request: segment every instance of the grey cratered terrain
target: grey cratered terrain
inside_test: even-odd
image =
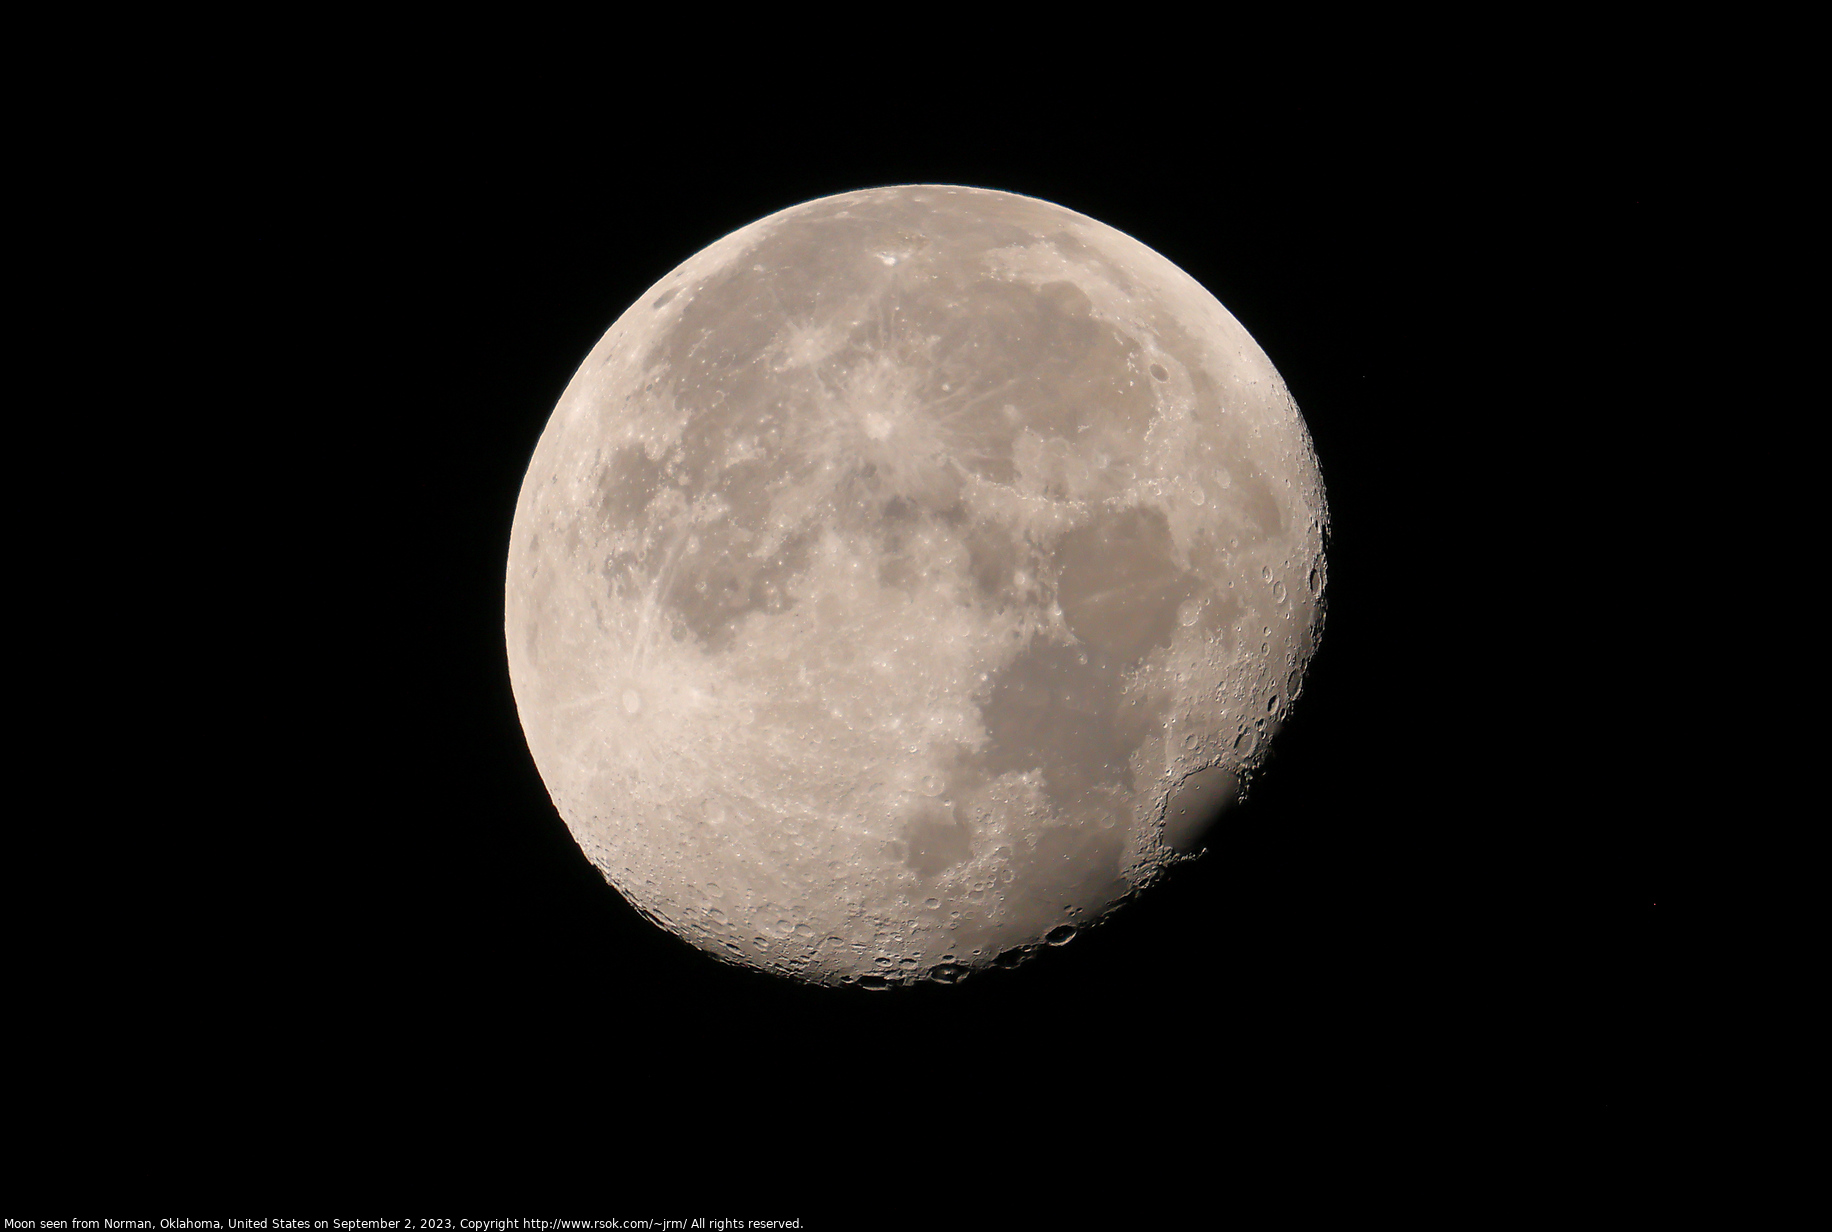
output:
[[[589,859],[649,918],[712,954],[803,979],[878,987],[925,978],[946,982],[1070,938],[1199,846],[1199,833],[1232,803],[1297,693],[1320,628],[1327,508],[1303,419],[1266,355],[1212,295],[1158,253],[1103,224],[1045,201],[971,188],[922,185],[853,192],[787,208],[722,239],[676,268],[619,318],[580,366],[539,440],[518,499],[506,575],[506,637],[514,693],[531,752],[556,805]]]

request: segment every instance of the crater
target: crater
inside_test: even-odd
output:
[[[1214,825],[1239,800],[1239,778],[1233,766],[1215,765],[1185,776],[1171,796],[1166,809],[1163,834],[1164,843],[1179,854],[1191,854],[1203,847],[1203,838]]]

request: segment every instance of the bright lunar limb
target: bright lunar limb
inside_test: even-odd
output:
[[[591,862],[647,917],[711,954],[806,980],[880,988],[925,978],[946,983],[1069,939],[1200,846],[1201,832],[1232,804],[1300,690],[1321,626],[1327,512],[1305,423],[1269,359],[1212,295],[1155,251],[1095,220],[1037,199],[961,186],[913,185],[844,193],[783,210],[729,235],[680,265],[617,319],[574,376],[540,438],[519,496],[506,571],[506,642],[513,689],[530,751],[558,809]]]

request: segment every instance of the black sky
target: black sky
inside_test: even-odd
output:
[[[1673,243],[1698,221],[1671,141],[1522,104],[1423,97],[1385,106],[1296,108],[1222,99],[1234,130],[1065,107],[979,113],[961,103],[886,136],[856,117],[765,114],[714,127],[679,118],[601,126],[479,106],[287,119],[236,185],[224,281],[278,345],[237,392],[251,423],[217,509],[220,681],[173,704],[183,763],[167,766],[159,832],[122,838],[118,864],[67,852],[45,900],[81,901],[21,964],[20,987],[77,1008],[49,1056],[99,1058],[101,1085],[145,1106],[233,1106],[249,1125],[347,1107],[356,1140],[502,1129],[558,1109],[591,1119],[628,1192],[775,1192],[809,1212],[913,1194],[878,1225],[945,1206],[999,1157],[1069,1206],[1127,1165],[1187,1182],[1435,1129],[1626,1141],[1671,1111],[1663,1066],[1674,992],[1660,825],[1624,778],[1634,756],[1586,664],[1630,619],[1612,561],[1640,533],[1608,471],[1653,404],[1686,399]],[[548,413],[585,352],[640,292],[708,243],[765,214],[829,192],[900,182],[961,183],[1035,195],[1099,219],[1150,245],[1207,286],[1267,350],[1306,415],[1333,516],[1328,621],[1307,689],[1251,798],[1193,865],[1109,923],[1023,970],[889,995],[806,989],[715,963],[639,919],[584,860],[555,813],[521,739],[502,648],[502,568],[517,487]],[[145,1029],[120,1032],[114,1005],[134,1005]]]

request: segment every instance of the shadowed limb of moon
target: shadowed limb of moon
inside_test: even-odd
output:
[[[1190,853],[1234,801],[1298,693],[1321,627],[1326,505],[1309,438],[1281,379],[1247,333],[1206,291],[1158,254],[1098,222],[1042,201],[979,189],[919,185],[848,193],[784,210],[726,237],[682,264],[621,316],[581,365],[536,446],[517,506],[506,579],[506,635],[512,683],[530,750],[559,810],[590,860],[648,917],[711,954],[799,978],[880,988],[924,978],[947,983],[1070,938]]]

